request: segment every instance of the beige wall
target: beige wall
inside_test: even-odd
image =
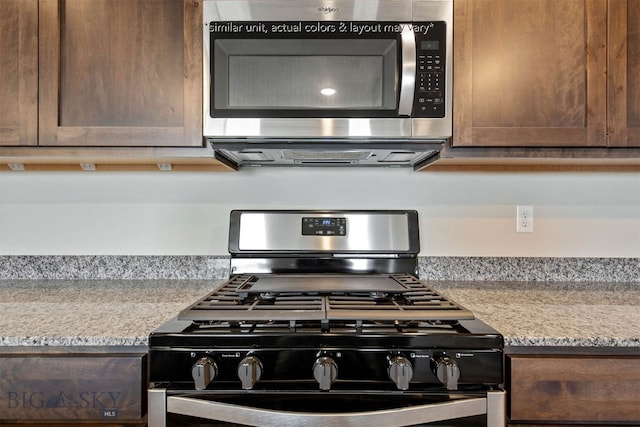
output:
[[[416,209],[420,213],[422,256],[640,257],[640,173],[480,173],[436,172],[416,173],[403,169],[324,169],[254,169],[237,173],[184,173],[0,172],[0,255],[227,255],[228,212],[233,208],[293,208]],[[534,233],[515,233],[515,209],[518,204],[534,205]]]

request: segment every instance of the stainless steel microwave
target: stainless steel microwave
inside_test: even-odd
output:
[[[416,165],[419,160],[433,155],[452,132],[452,0],[205,0],[203,11],[204,82],[203,107],[204,136],[211,142],[217,154],[237,165],[306,164]]]

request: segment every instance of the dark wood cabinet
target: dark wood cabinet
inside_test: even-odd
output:
[[[608,77],[608,127],[609,145],[613,147],[640,147],[640,0],[609,0],[608,26],[609,52]]]
[[[3,0],[0,9],[0,140],[0,146],[15,145],[33,145],[37,143],[38,47],[37,31],[38,27],[38,0]]]
[[[514,426],[521,422],[547,424],[584,424],[611,425],[620,423],[635,424],[640,423],[640,355],[609,355],[513,354],[506,357],[507,377],[507,388],[509,393],[508,416]]]
[[[0,107],[0,170],[219,170],[224,171],[232,169],[214,159],[212,149],[203,141],[202,133],[202,2],[194,0],[3,0],[0,10]]]
[[[586,147],[606,147],[607,0],[455,0],[454,5],[454,134],[452,146],[502,147],[551,147],[555,146]]]
[[[538,158],[550,160],[608,159],[640,165],[640,152],[615,150],[609,148],[640,148],[640,5],[639,0],[456,0],[454,4],[454,126],[452,143],[444,157]]]
[[[231,170],[216,160],[202,137],[202,2],[197,0],[2,0],[0,19],[0,171],[10,163],[26,163],[25,168],[80,169],[80,161],[113,170],[132,168],[158,170],[156,164],[172,163],[175,169]],[[534,163],[541,166],[573,164],[592,165],[602,161],[609,165],[639,167],[640,159],[640,0],[454,0],[454,56],[453,137],[433,166],[480,165],[493,161],[510,166]]]
[[[202,146],[202,68],[201,3],[195,0],[40,0],[39,22],[39,39],[40,43],[39,146]]]
[[[107,423],[112,426],[125,424],[140,425],[146,421],[146,353],[127,349],[121,351],[109,349],[57,348],[12,349],[2,350],[0,357],[0,424],[19,423],[84,423],[88,425],[94,423]]]

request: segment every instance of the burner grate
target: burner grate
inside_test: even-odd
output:
[[[178,317],[181,320],[205,321],[226,320],[242,321],[269,320],[294,321],[301,320],[324,320],[422,321],[474,319],[473,313],[430,289],[422,282],[413,276],[401,274],[388,276],[404,286],[405,291],[396,293],[352,293],[344,292],[324,294],[315,292],[304,293],[251,294],[243,291],[259,280],[255,275],[236,275],[205,297],[181,312]]]
[[[218,320],[229,320],[244,321],[259,320],[324,319],[325,301],[320,295],[293,295],[279,296],[275,299],[263,299],[258,296],[246,297],[241,296],[240,289],[248,283],[257,280],[254,275],[239,275],[232,278],[210,294],[184,310],[178,315],[178,319],[183,320],[205,321]]]
[[[458,321],[371,321],[337,320],[327,322],[314,320],[300,320],[298,321],[258,321],[244,322],[226,321],[194,322],[188,332],[199,335],[214,334],[220,335],[255,334],[269,335],[274,334],[302,334],[307,335],[320,334],[326,332],[345,334],[358,334],[362,335],[373,334],[418,333],[434,333],[447,334],[470,333]]]
[[[327,298],[327,317],[331,319],[360,319],[383,320],[453,320],[474,319],[472,312],[439,296],[435,297],[425,296],[389,299],[381,301],[368,301],[349,297],[345,298],[331,296]]]

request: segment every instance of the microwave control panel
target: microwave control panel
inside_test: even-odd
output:
[[[416,83],[413,110],[413,117],[438,118],[445,117],[445,92],[446,46],[446,22],[433,22],[413,23],[416,43]]]

